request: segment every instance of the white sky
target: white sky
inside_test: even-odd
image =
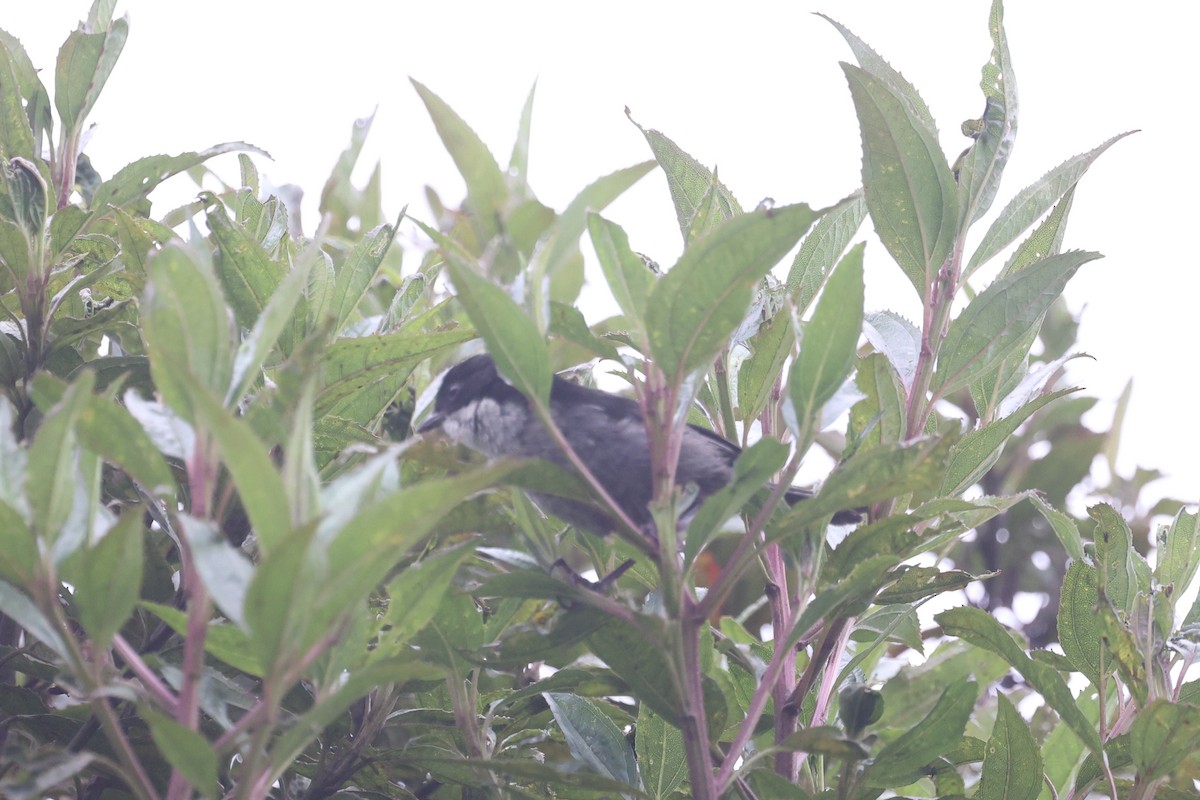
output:
[[[306,224],[315,223],[315,200],[356,119],[379,109],[366,151],[366,167],[382,159],[387,213],[427,213],[422,187],[432,184],[449,204],[462,198],[462,183],[407,79],[410,75],[433,89],[475,128],[503,164],[507,162],[522,103],[535,78],[538,82],[531,150],[531,183],[542,201],[558,209],[598,176],[651,157],[644,140],[622,113],[626,105],[640,124],[660,129],[719,175],[746,207],[764,198],[827,206],[860,183],[860,139],[839,61],[853,58],[836,29],[808,12],[827,12],[867,41],[918,87],[938,122],[951,161],[965,146],[958,124],[982,111],[978,71],[991,52],[985,24],[989,0],[823,0],[775,2],[403,2],[356,0],[317,4],[261,0],[186,2],[124,0],[117,9],[131,18],[130,40],[90,120],[98,125],[87,151],[104,177],[143,154],[197,150],[225,141],[244,140],[268,150],[275,159],[258,167],[273,183],[297,183],[307,191]],[[1020,133],[993,214],[1017,191],[1052,167],[1126,129],[1143,129],[1099,158],[1076,194],[1065,246],[1103,252],[1107,258],[1085,266],[1066,291],[1073,309],[1084,307],[1082,346],[1098,360],[1075,362],[1072,379],[1110,407],[1130,376],[1135,388],[1118,466],[1127,475],[1136,463],[1169,473],[1156,490],[1194,502],[1200,493],[1200,424],[1197,420],[1200,282],[1196,249],[1187,239],[1196,228],[1200,170],[1187,149],[1197,125],[1193,55],[1200,11],[1193,3],[1150,0],[1135,5],[1077,0],[1008,0],[1005,23],[1020,90]],[[682,249],[665,180],[655,171],[605,213],[626,228],[634,247],[667,266]],[[0,5],[0,26],[22,40],[49,89],[58,46],[88,10],[85,0]],[[915,294],[881,247],[868,246],[868,308],[915,312]],[[190,181],[180,177],[155,194],[158,215],[195,195]],[[227,155],[209,163],[234,182],[237,160]]]

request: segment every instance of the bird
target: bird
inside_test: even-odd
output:
[[[645,532],[653,531],[650,507],[653,491],[649,440],[640,406],[632,399],[574,383],[554,375],[549,400],[551,416],[568,443],[602,487],[632,522]],[[567,456],[534,412],[527,398],[500,374],[491,355],[476,354],[446,370],[435,396],[432,413],[417,427],[417,434],[440,432],[447,438],[492,458],[510,457],[542,459],[571,470]],[[741,448],[712,431],[690,423],[684,429],[676,475],[677,485],[695,487],[689,505],[680,512],[679,525],[682,531],[706,499],[730,483]],[[583,530],[606,536],[619,526],[613,514],[596,505],[560,496],[530,491],[530,496],[543,510]],[[790,505],[812,496],[812,490],[788,486],[784,498]],[[858,511],[846,510],[832,516],[836,524],[850,524],[860,519]]]

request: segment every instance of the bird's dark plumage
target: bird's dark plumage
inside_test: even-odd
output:
[[[653,496],[649,445],[641,410],[636,401],[554,377],[550,397],[551,414],[560,430],[587,467],[634,523],[647,529],[651,521],[648,506]],[[452,439],[493,457],[537,457],[569,467],[568,459],[530,409],[527,399],[501,377],[490,355],[476,355],[447,370],[434,402],[434,411],[417,430],[422,433],[441,428]],[[682,441],[677,481],[696,485],[696,501],[680,514],[685,523],[704,500],[732,480],[733,466],[742,449],[707,429],[688,425]],[[546,510],[575,525],[604,535],[614,529],[614,521],[600,508],[565,498],[534,493],[534,499]],[[791,487],[785,498],[791,504],[811,495],[807,490]],[[859,518],[855,512],[842,512],[834,521],[851,523]]]

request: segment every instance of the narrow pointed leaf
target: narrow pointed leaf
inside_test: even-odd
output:
[[[474,217],[474,222],[481,234],[481,241],[490,240],[499,230],[498,221],[506,203],[507,191],[504,176],[494,157],[482,140],[456,112],[438,96],[418,81],[412,80],[414,86],[431,117],[443,143],[465,181],[467,190],[467,204]]]
[[[465,308],[470,319],[484,340],[501,373],[528,397],[544,403],[548,401],[552,377],[546,340],[530,317],[504,290],[477,272],[475,267],[454,242],[428,226],[418,223],[422,229],[441,246],[447,260],[446,267],[456,288],[456,298]]]
[[[1068,569],[1063,579],[1057,621],[1058,633],[1063,652],[1075,668],[1087,677],[1095,686],[1099,686],[1101,677],[1102,639],[1102,628],[1098,614],[1100,601],[1097,570],[1085,561],[1074,561]]]
[[[1198,524],[1198,515],[1181,508],[1169,526],[1160,527],[1157,537],[1157,562],[1154,575],[1161,586],[1173,586],[1176,597],[1190,585],[1200,563],[1200,524]]]
[[[643,259],[631,250],[626,233],[620,226],[593,212],[588,217],[588,226],[591,240],[610,290],[625,316],[640,328],[644,323],[647,301],[656,278]]]
[[[335,319],[334,331],[342,331],[378,273],[388,250],[393,241],[397,225],[382,225],[371,231],[358,240],[338,270],[330,305],[328,309]],[[401,210],[400,219],[404,216],[405,211]]]
[[[1018,193],[1006,206],[986,233],[967,265],[964,275],[969,277],[976,269],[1010,244],[1056,203],[1077,183],[1097,157],[1116,142],[1135,131],[1130,131],[1113,137],[1089,152],[1071,158],[1049,171],[1035,182]]]
[[[964,386],[1006,358],[1025,356],[1016,349],[1028,339],[1029,331],[1037,326],[1048,308],[1062,292],[1069,280],[1082,265],[1099,257],[1097,253],[1073,251],[1047,258],[1017,273],[998,279],[976,297],[952,322],[943,344],[933,383],[939,397]]]
[[[316,413],[320,415],[364,393],[372,387],[386,385],[400,387],[419,363],[477,337],[471,329],[452,330],[415,334],[400,332],[379,335],[337,339],[324,352],[321,359],[322,387],[316,402]]]
[[[127,621],[137,603],[143,569],[143,536],[142,515],[137,508],[127,511],[94,547],[79,551],[65,572],[76,588],[75,599],[81,623],[91,639],[92,646],[99,650],[107,648],[113,636]]]
[[[1200,750],[1200,707],[1182,703],[1172,703],[1163,699],[1157,699],[1141,710],[1134,719],[1130,733],[1131,755],[1138,769],[1140,781],[1150,782],[1168,775],[1186,758]]]
[[[1063,721],[1094,754],[1100,752],[1101,744],[1094,725],[1081,712],[1072,693],[1060,673],[1052,667],[1031,659],[1006,630],[987,612],[973,608],[954,608],[936,615],[936,619],[947,635],[956,636],[976,646],[1000,655],[1042,695]]]
[[[149,708],[143,708],[139,711],[150,727],[150,733],[155,745],[173,768],[179,772],[196,791],[206,798],[214,798],[220,795],[217,779],[218,765],[217,753],[207,739],[199,732],[181,724]]]
[[[29,120],[24,107],[22,89],[18,76],[14,57],[6,43],[0,40],[0,156],[7,158],[17,157],[31,159],[35,156],[35,143]]]
[[[940,493],[946,496],[959,495],[982,478],[997,461],[1010,437],[1022,423],[1038,410],[1059,398],[1078,391],[1078,388],[1068,388],[1040,396],[1017,411],[983,427],[969,432],[962,437],[952,450]]]
[[[1033,738],[1028,725],[1005,695],[997,694],[997,716],[984,754],[979,789],[976,797],[980,800],[1035,800],[1043,787],[1043,765],[1037,742]]]
[[[547,692],[544,696],[572,754],[600,774],[632,786],[639,785],[637,766],[634,754],[622,732],[607,714],[600,709],[595,701],[572,694]]]
[[[161,155],[149,156],[130,163],[121,169],[111,178],[97,187],[91,206],[98,209],[111,205],[116,206],[125,206],[141,198],[145,198],[163,181],[172,176],[196,167],[215,156],[232,152],[252,152],[270,158],[266,151],[242,142],[228,142],[197,152],[187,152],[175,156]]]
[[[181,373],[190,373],[200,385],[222,397],[229,388],[232,370],[230,321],[226,303],[211,266],[203,256],[195,256],[180,245],[170,244],[157,253],[150,263],[149,280],[141,305],[143,326],[156,387],[170,407],[178,413],[188,417],[191,408],[190,393],[182,384]]]
[[[912,283],[922,299],[926,300],[936,274],[950,254],[957,234],[958,192],[953,176],[933,130],[915,117],[907,104],[875,76],[850,64],[842,64],[858,116],[863,146],[863,182],[868,209],[880,239]]]
[[[240,327],[247,329],[252,328],[273,293],[286,276],[281,265],[272,260],[258,239],[237,222],[230,219],[224,205],[211,195],[206,195],[212,202],[206,213],[207,223],[217,247],[218,256],[215,264],[216,270]]]
[[[979,127],[971,133],[975,140],[956,166],[963,209],[962,219],[965,224],[972,224],[987,212],[997,195],[1002,174],[1012,150],[1017,130],[1017,88],[1003,24],[1003,9],[1001,0],[993,0],[988,23],[993,45],[991,57],[983,67],[981,85],[985,100],[985,109],[981,119],[971,122]]]
[[[897,97],[902,99],[906,107],[921,124],[930,131],[936,134],[936,127],[931,112],[913,85],[866,43],[848,29],[828,16],[817,13],[832,24],[845,38],[863,71],[869,73],[884,83]]]
[[[687,778],[687,766],[682,732],[648,707],[644,705],[639,708],[636,728],[635,747],[637,764],[644,788],[648,795],[656,800],[668,800]]]
[[[658,163],[663,168],[675,208],[680,229],[686,245],[689,230],[706,195],[710,195],[722,218],[731,219],[743,213],[742,207],[727,187],[720,183],[713,172],[683,150],[673,141],[657,130],[643,128],[630,118],[644,135]]]
[[[532,116],[537,83],[536,79],[531,87],[522,110],[518,130],[509,164],[509,172],[526,186],[528,181],[529,155],[529,144],[531,132]]]
[[[676,264],[651,290],[646,313],[646,320],[652,352],[660,368],[678,384],[688,374],[710,362],[743,319],[752,299],[754,286],[795,244],[817,216],[806,204],[798,204],[777,209],[752,212],[735,218],[688,249]]]
[[[833,397],[852,372],[855,363],[858,338],[862,332],[864,295],[863,266],[864,245],[860,244],[851,249],[834,270],[809,322],[805,327],[799,353],[789,374],[788,389],[799,427],[798,440],[807,443],[818,429],[822,407]]]
[[[786,279],[787,290],[793,298],[798,315],[803,315],[861,225],[867,214],[867,207],[864,193],[860,189],[825,212],[802,242]]]
[[[55,105],[64,128],[72,136],[77,135],[113,69],[128,37],[129,27],[126,18],[120,18],[102,30],[95,31],[81,27],[71,33],[59,51],[55,72]]]
[[[902,781],[939,756],[949,751],[959,743],[979,692],[979,686],[972,681],[964,680],[947,687],[934,706],[923,719],[906,732],[883,747],[863,776],[865,783],[874,786],[889,786],[894,781]]]
[[[589,211],[598,212],[602,210],[653,169],[657,164],[653,161],[646,161],[601,177],[584,188],[558,216],[550,227],[546,244],[534,255],[534,272],[553,274],[562,267],[571,256],[578,253],[578,241],[587,228]]]

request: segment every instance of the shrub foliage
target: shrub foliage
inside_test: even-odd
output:
[[[135,161],[109,177],[97,174],[80,148],[87,117],[125,43],[129,25],[100,0],[60,50],[52,94],[14,35],[0,34],[0,795],[11,798],[222,797],[881,797],[1189,797],[1200,768],[1200,682],[1188,680],[1200,610],[1181,601],[1200,564],[1196,516],[1169,502],[1154,536],[1136,499],[1153,472],[1098,487],[1089,476],[1094,458],[1114,456],[1117,433],[1088,431],[1078,420],[1094,401],[1061,384],[1076,326],[1057,298],[1097,253],[1061,249],[1075,188],[1091,163],[1121,135],[1054,167],[992,213],[1017,129],[1017,91],[998,0],[987,21],[993,45],[982,72],[983,115],[962,125],[969,144],[953,163],[941,150],[933,116],[915,88],[867,44],[833,20],[858,63],[842,65],[863,136],[862,186],[832,208],[744,206],[719,179],[663,133],[641,128],[653,159],[599,178],[560,213],[539,202],[527,180],[532,92],[507,170],[445,101],[414,83],[468,189],[457,209],[429,191],[430,217],[413,223],[435,243],[403,264],[395,220],[381,212],[378,169],[364,188],[349,182],[370,120],[361,121],[321,194],[321,229],[307,238],[282,200],[261,192],[253,147],[240,143]],[[620,363],[651,431],[657,538],[632,528],[598,539],[543,516],[520,490],[588,491],[547,464],[483,460],[410,434],[434,374],[480,343],[545,417],[551,371],[601,358]],[[686,421],[706,426],[745,446],[733,484],[709,498],[683,537],[675,523],[690,487],[675,487],[672,457]],[[657,167],[664,173],[686,249],[666,271],[636,252],[606,206]],[[866,218],[921,302],[921,320],[864,308],[864,246],[852,243]],[[159,216],[148,199],[160,182],[236,152],[239,180]],[[580,241],[588,241],[621,315],[590,325],[577,307],[584,281]],[[837,463],[814,498],[789,509],[767,479],[789,483],[813,447]],[[1010,610],[1023,591],[1052,599],[1024,631]],[[934,624],[919,607],[970,585],[973,603],[942,602]],[[862,507],[864,522],[829,536],[833,512]],[[590,586],[579,573],[607,574],[630,558],[634,566],[610,584]],[[1076,518],[1067,495],[1107,496]],[[849,415],[844,435],[830,432],[829,421]]]

